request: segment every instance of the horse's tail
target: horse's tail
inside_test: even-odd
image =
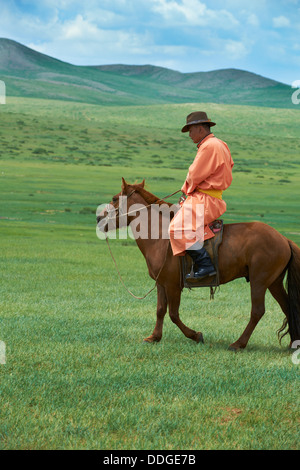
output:
[[[284,336],[289,333],[291,338],[291,342],[293,342],[300,339],[300,250],[296,244],[288,239],[291,251],[291,256],[288,267],[286,286],[288,297],[288,314],[282,326],[278,332],[281,341]],[[280,336],[280,335],[287,327],[289,328]]]

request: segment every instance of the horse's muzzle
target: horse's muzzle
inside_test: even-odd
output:
[[[96,219],[97,221],[97,228],[102,232],[107,232],[108,230],[108,216],[107,211],[103,211],[99,214],[98,214]]]

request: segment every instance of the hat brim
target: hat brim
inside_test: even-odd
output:
[[[199,120],[201,121],[193,121],[187,124],[182,128],[181,132],[187,132],[189,131],[189,127],[193,125],[200,124],[207,124],[211,127],[216,125],[217,124],[211,121],[205,121]]]

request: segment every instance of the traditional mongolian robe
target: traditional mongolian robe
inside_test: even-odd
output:
[[[226,143],[216,137],[211,133],[202,140],[198,145],[198,151],[193,163],[190,167],[185,182],[180,190],[188,196],[180,209],[172,220],[169,228],[169,232],[172,249],[174,255],[184,255],[186,250],[192,246],[196,241],[202,242],[214,236],[208,225],[222,215],[226,210],[226,204],[222,197],[222,191],[226,190],[230,185],[232,181],[232,169],[234,164],[228,147]],[[197,205],[204,205],[204,230],[198,231],[196,213]]]

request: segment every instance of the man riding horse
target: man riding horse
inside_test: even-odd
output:
[[[164,318],[168,308],[171,320],[178,326],[185,336],[197,342],[203,342],[202,332],[193,330],[183,323],[179,314],[181,295],[183,288],[180,261],[178,257],[187,251],[194,260],[194,276],[198,279],[213,273],[215,269],[202,246],[203,241],[214,237],[208,225],[225,212],[226,206],[221,193],[231,185],[233,162],[227,145],[212,134],[209,129],[215,124],[208,119],[206,113],[198,112],[189,115],[182,132],[190,131],[190,136],[198,146],[196,158],[190,167],[182,191],[188,196],[171,222],[170,235],[172,251],[169,247],[169,241],[160,233],[160,237],[137,237],[136,242],[147,263],[149,274],[155,281],[157,289],[157,300],[156,323],[152,334],[144,340],[149,343],[161,341]],[[250,283],[251,303],[251,313],[249,322],[240,337],[230,345],[230,349],[237,351],[245,348],[255,328],[265,312],[265,294],[268,289],[286,316],[278,334],[281,339],[288,332],[290,336],[291,344],[300,340],[300,248],[269,225],[257,221],[251,222],[224,224],[222,242],[218,248],[219,270],[219,281],[220,286],[239,278],[245,278]],[[129,184],[122,178],[121,192],[114,195],[109,206],[114,210],[104,209],[97,217],[97,224],[101,225],[101,232],[109,231],[109,224],[113,219],[115,229],[120,227],[120,217],[126,215],[126,224],[129,225],[133,222],[140,224],[144,221],[146,234],[152,225],[152,211],[153,203],[156,207],[163,200],[144,189],[145,180],[138,184]],[[184,237],[178,237],[181,219],[178,215],[185,211],[189,214],[191,208],[197,210],[199,205],[204,206],[204,229],[202,239],[196,236],[194,217],[184,220]],[[140,220],[139,211],[133,209],[137,204],[143,206],[146,216]],[[121,210],[123,197],[126,197],[125,215]],[[287,288],[283,287],[285,276],[287,277]],[[170,212],[165,219],[170,220]],[[160,212],[161,220],[164,212]]]
[[[222,197],[222,192],[228,188],[232,181],[232,169],[234,164],[227,144],[214,136],[210,129],[215,123],[210,120],[205,112],[193,112],[186,117],[186,125],[182,128],[182,132],[189,132],[189,136],[197,146],[198,150],[194,161],[190,167],[185,181],[181,189],[186,197],[180,209],[172,220],[169,229],[170,241],[174,256],[183,256],[187,251],[193,260],[193,268],[187,279],[199,279],[216,274],[215,268],[202,242],[211,238],[215,235],[208,226],[226,211],[226,204]],[[204,205],[204,228],[203,239],[199,239],[200,235],[198,229],[195,225],[197,205]],[[184,212],[189,216],[185,217]]]

